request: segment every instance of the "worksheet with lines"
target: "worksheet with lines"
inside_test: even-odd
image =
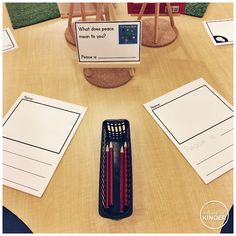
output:
[[[221,96],[203,79],[198,79],[147,103],[144,105],[147,110],[164,131],[196,171],[205,183],[208,183],[233,168],[233,107]]]
[[[3,184],[10,187],[23,191],[36,196],[41,197],[49,182],[66,149],[70,142],[85,114],[87,108],[80,106],[24,92],[20,96],[10,110],[5,116],[3,122]]]

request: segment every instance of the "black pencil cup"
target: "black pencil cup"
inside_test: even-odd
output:
[[[102,125],[101,149],[100,158],[100,166],[99,189],[99,214],[103,217],[118,220],[127,217],[131,215],[133,211],[133,202],[132,179],[132,164],[131,147],[130,128],[129,121],[124,119],[120,119],[116,120],[105,120]],[[120,204],[120,149],[124,144],[125,141],[127,144],[127,179],[127,204],[124,208],[124,211],[121,213],[119,208]],[[106,195],[106,147],[111,141],[113,145],[113,205],[108,208],[105,207]]]

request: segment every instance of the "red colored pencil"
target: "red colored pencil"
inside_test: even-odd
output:
[[[124,211],[124,186],[123,188],[124,184],[124,153],[123,146],[121,146],[120,153],[120,213],[123,213]]]
[[[110,142],[109,149],[109,175],[110,179],[109,177],[110,186],[109,184],[110,188],[109,201],[109,205],[113,205],[113,147],[112,142]]]
[[[105,203],[105,208],[109,208],[109,148],[107,144],[106,149],[106,190],[105,194],[106,192]]]
[[[127,144],[125,141],[124,146],[124,187],[123,185],[124,191],[123,189],[124,193],[124,205],[127,206],[128,204],[128,193],[127,184],[128,180],[127,175],[128,170],[127,167],[127,161],[128,155],[127,157],[128,153]]]

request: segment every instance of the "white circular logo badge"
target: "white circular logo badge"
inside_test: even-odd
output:
[[[216,200],[212,200],[203,205],[200,211],[200,219],[203,225],[210,229],[219,229],[221,228],[227,223],[228,219],[228,208],[221,202]]]

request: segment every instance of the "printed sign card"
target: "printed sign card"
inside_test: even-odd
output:
[[[79,62],[84,63],[110,63],[117,62],[122,64],[127,63],[140,63],[140,36],[141,32],[140,21],[116,21],[112,22],[75,22],[76,41],[77,45]]]

